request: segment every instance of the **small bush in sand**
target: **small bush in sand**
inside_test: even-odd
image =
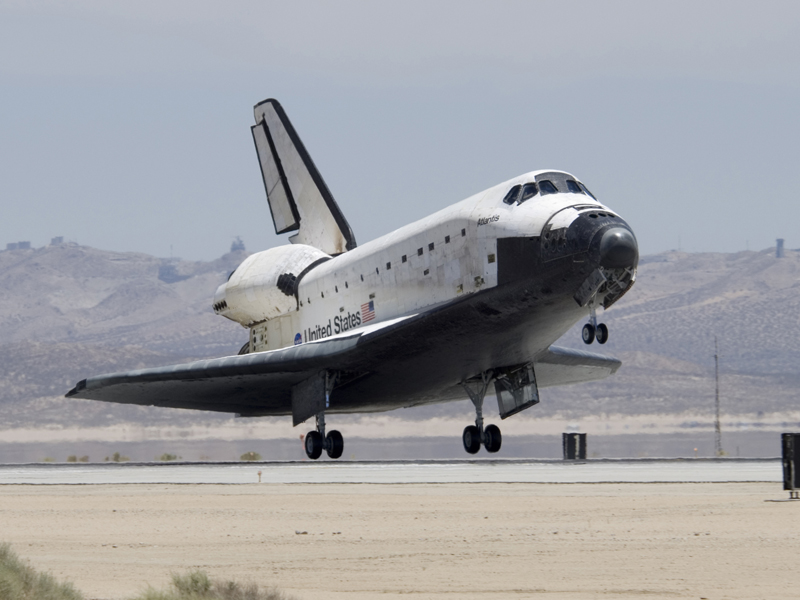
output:
[[[83,600],[83,596],[68,583],[60,583],[51,575],[44,573],[38,573],[31,567],[23,563],[11,549],[8,544],[0,544],[0,597],[4,600]]]
[[[160,591],[150,588],[134,600],[291,600],[291,598],[274,589],[260,589],[255,583],[242,584],[232,581],[223,582],[211,581],[205,572],[197,570],[184,575],[173,575],[170,589],[166,591]]]
[[[260,454],[250,451],[252,452],[246,452],[245,454],[241,455],[240,460],[245,461],[259,461],[263,459]]]
[[[184,575],[173,574],[170,590],[161,591],[150,588],[132,600],[294,600],[274,588],[263,589],[254,583],[241,584],[234,581],[211,581],[204,571],[196,570]],[[21,561],[8,544],[0,544],[0,600],[84,600],[84,596],[69,583],[60,583],[50,574],[36,572],[33,568]]]
[[[177,455],[168,453],[164,453],[159,457],[158,458],[159,461],[163,461],[165,462],[178,460],[180,457]]]
[[[105,462],[109,462],[109,461],[118,463],[121,462],[127,462],[130,460],[129,457],[125,456],[118,452],[115,452],[110,458],[105,456]]]

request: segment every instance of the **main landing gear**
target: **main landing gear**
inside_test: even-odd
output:
[[[311,459],[316,461],[321,455],[324,448],[330,458],[335,459],[341,457],[343,450],[343,436],[339,431],[335,430],[325,433],[325,418],[324,411],[316,415],[316,430],[308,433],[305,438],[305,449],[307,456]]]
[[[596,310],[594,304],[590,303],[590,322],[584,325],[582,332],[582,338],[585,344],[592,344],[596,339],[599,344],[604,344],[608,341],[609,335],[608,327],[603,323],[597,324]]]
[[[466,381],[461,383],[475,406],[476,414],[475,425],[470,425],[465,428],[462,437],[463,444],[466,451],[471,454],[476,454],[482,444],[489,453],[496,453],[501,449],[502,437],[500,430],[496,425],[490,424],[484,428],[484,424],[482,412],[483,402],[486,392],[492,380],[492,373],[489,371],[481,374],[481,381],[476,384],[475,390]]]

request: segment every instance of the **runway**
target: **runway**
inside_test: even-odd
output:
[[[520,460],[351,462],[163,463],[60,464],[0,465],[0,484],[57,485],[124,484],[250,484],[259,482],[274,484],[347,484],[494,483],[565,483],[588,484],[611,483],[679,483],[782,482],[782,468],[780,459],[662,459],[606,460],[568,462],[561,460],[538,461]]]

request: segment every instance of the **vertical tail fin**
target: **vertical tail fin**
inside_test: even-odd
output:
[[[251,129],[257,152],[276,233],[297,232],[289,241],[313,246],[331,255],[340,254],[356,247],[355,236],[280,104],[275,99],[268,99],[254,106],[256,124]]]

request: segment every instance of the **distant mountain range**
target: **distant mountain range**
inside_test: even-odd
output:
[[[69,243],[40,248],[0,251],[0,399],[5,427],[28,426],[101,425],[121,421],[168,425],[230,418],[187,411],[122,406],[64,399],[62,395],[80,379],[91,375],[236,353],[248,337],[245,329],[212,313],[212,294],[247,254],[240,250],[210,262],[169,260],[138,253],[114,253]],[[635,287],[600,319],[609,325],[610,341],[604,346],[584,346],[580,340],[580,323],[558,343],[619,356],[625,364],[616,376],[600,382],[542,390],[542,403],[530,411],[542,416],[562,415],[587,419],[600,414],[649,415],[696,412],[707,415],[713,408],[714,336],[719,342],[723,411],[729,414],[754,415],[799,410],[797,392],[800,381],[800,252],[789,251],[779,260],[771,250],[730,254],[669,252],[642,258]],[[403,411],[403,418],[420,419],[469,411],[469,402]]]
[[[189,361],[193,359],[234,354],[249,337],[245,328],[213,314],[211,307],[214,290],[247,255],[242,251],[230,253],[212,262],[194,262],[158,258],[140,253],[116,253],[73,244],[62,244],[42,248],[0,252],[0,403],[6,412],[5,424],[102,423],[101,415],[111,414],[111,419],[155,419],[173,422],[192,418],[191,413],[68,401],[62,395],[80,379],[93,374]]]

